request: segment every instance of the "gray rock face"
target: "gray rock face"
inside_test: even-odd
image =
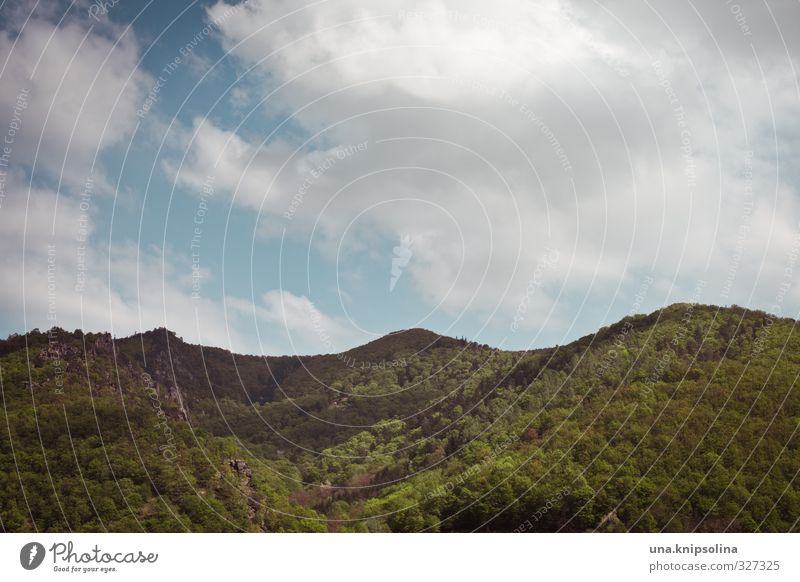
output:
[[[248,499],[248,516],[251,521],[255,518],[259,503],[255,499],[255,490],[252,485],[252,471],[244,460],[236,459],[230,459],[229,464],[240,478],[241,487]]]

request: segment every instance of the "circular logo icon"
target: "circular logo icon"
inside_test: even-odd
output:
[[[23,568],[27,570],[33,570],[40,566],[45,557],[45,549],[43,545],[37,542],[30,542],[23,546],[20,552],[20,562]]]

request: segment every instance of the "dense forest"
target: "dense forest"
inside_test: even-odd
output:
[[[417,329],[394,333],[344,354],[272,357],[243,356],[187,343],[161,328],[125,339],[54,328],[0,340],[0,527],[5,531],[124,531],[499,532],[800,531],[800,394],[796,388],[800,364],[800,336],[793,321],[739,308],[677,304],[648,315],[636,315],[565,346],[522,352],[506,351]]]

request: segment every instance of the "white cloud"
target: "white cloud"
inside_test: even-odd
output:
[[[46,170],[51,179],[62,181],[66,186],[80,189],[91,172],[100,187],[101,179],[100,167],[91,168],[95,157],[100,150],[120,143],[130,135],[138,120],[135,113],[150,85],[148,75],[137,67],[138,47],[130,34],[118,37],[116,43],[70,20],[59,26],[39,17],[26,21],[18,36],[10,31],[0,31],[0,53],[7,56],[0,80],[4,89],[0,94],[0,109],[3,119],[10,114],[21,91],[28,91],[30,95],[28,106],[22,114],[22,127],[13,146],[13,162]]]
[[[111,247],[95,226],[104,222],[96,197],[109,187],[94,157],[129,138],[137,122],[136,112],[149,85],[147,74],[137,67],[138,48],[131,34],[120,36],[115,42],[71,19],[58,26],[43,18],[43,10],[30,20],[11,19],[20,31],[0,31],[0,53],[8,56],[1,78],[0,109],[16,115],[11,126],[0,128],[6,135],[5,167],[0,213],[0,276],[5,283],[0,290],[0,316],[6,329],[23,330],[56,326],[127,334],[165,325],[192,341],[245,349],[249,347],[236,330],[228,329],[221,304],[208,299],[191,299],[191,262],[186,258],[157,248],[138,249],[130,243],[114,243]],[[38,183],[59,183],[59,193]]]
[[[784,262],[785,240],[797,229],[787,218],[797,211],[796,186],[779,181],[772,132],[797,134],[797,86],[768,10],[754,6],[746,8],[755,33],[746,37],[728,7],[703,8],[703,19],[684,6],[659,12],[625,3],[603,7],[556,1],[542,3],[416,2],[386,1],[368,5],[352,0],[300,8],[290,2],[253,1],[221,25],[224,46],[264,78],[265,110],[286,112],[310,134],[322,132],[311,145],[322,151],[331,146],[370,140],[369,152],[326,174],[318,196],[306,200],[290,224],[276,216],[296,185],[297,176],[274,180],[269,196],[281,204],[264,206],[266,224],[308,236],[312,224],[318,249],[334,249],[360,239],[347,234],[355,219],[363,237],[380,236],[392,241],[406,231],[427,233],[408,268],[420,296],[454,316],[464,310],[490,314],[497,306],[501,323],[513,314],[545,245],[559,249],[561,258],[540,298],[540,315],[555,303],[557,312],[575,319],[586,296],[597,314],[599,304],[612,304],[617,288],[637,287],[644,273],[654,272],[662,281],[644,309],[688,298],[698,278],[712,282],[704,301],[747,303],[760,267]],[[737,234],[750,204],[756,209],[731,292],[719,294],[736,256]],[[751,302],[764,306],[774,289],[765,279]],[[748,150],[754,151],[749,192],[742,179]],[[282,154],[265,147],[274,155],[263,168],[273,174]],[[209,10],[212,16],[227,9],[222,2]],[[775,11],[787,19],[789,8],[781,3]],[[758,48],[758,62],[748,50],[751,43]]]
[[[202,192],[203,186],[213,180],[214,189],[231,194],[238,204],[252,208],[258,209],[268,197],[270,185],[281,161],[286,156],[287,148],[279,144],[259,149],[258,144],[250,144],[234,133],[218,128],[211,120],[196,118],[194,122],[194,132],[188,132],[183,141],[187,154],[178,166],[172,159],[162,162],[166,171],[176,179],[177,183],[190,188],[197,192]]]
[[[260,135],[252,126],[232,127],[226,117],[196,117],[167,141],[183,150],[160,163],[182,188],[200,192],[212,176],[215,190],[248,211],[259,211],[261,233],[308,242],[312,250],[348,272],[314,289],[337,289],[349,306],[364,300],[401,309],[403,301],[365,292],[374,278],[386,281],[392,245],[407,233],[416,240],[402,285],[450,320],[467,313],[506,326],[525,302],[524,331],[565,330],[579,318],[584,329],[595,329],[606,308],[624,311],[644,275],[653,272],[658,279],[641,310],[688,298],[698,278],[711,282],[702,301],[772,306],[799,229],[792,218],[799,215],[793,156],[798,133],[798,87],[793,65],[797,43],[776,33],[775,26],[797,18],[797,5],[746,6],[748,35],[728,6],[672,6],[659,12],[631,2],[590,5],[552,0],[539,4],[436,1],[326,2],[303,8],[284,0],[252,0],[234,11],[223,2],[208,9],[225,47],[251,75],[237,79],[230,101],[236,111],[264,96],[263,109],[276,133]],[[191,261],[170,250],[88,246],[87,305],[75,290],[81,189],[96,153],[124,143],[136,125],[136,112],[152,82],[136,65],[140,49],[129,32],[117,42],[72,20],[57,26],[41,12],[19,34],[0,33],[0,51],[7,54],[0,105],[10,116],[22,88],[29,92],[11,154],[15,166],[38,165],[50,184],[63,177],[60,196],[41,186],[28,193],[28,177],[16,168],[5,186],[0,215],[5,255],[0,269],[13,282],[1,291],[6,320],[19,319],[24,298],[30,325],[47,326],[49,244],[55,244],[58,323],[122,332],[166,324],[188,338],[244,349],[252,335],[241,326],[267,324],[285,329],[280,340],[264,328],[265,351],[339,351],[364,338],[346,318],[324,314],[317,306],[331,303],[274,289],[252,304],[239,298],[190,300]],[[546,248],[557,248],[560,260],[548,267],[530,302],[526,298]],[[785,313],[798,306],[794,291],[781,306]],[[100,169],[96,169],[97,190],[107,188]],[[201,66],[210,61],[199,52],[192,62]]]
[[[106,249],[100,242],[91,243],[96,215],[91,206],[44,189],[32,189],[29,196],[19,173],[11,175],[8,187],[14,194],[5,199],[0,210],[0,277],[5,282],[0,288],[0,319],[8,329],[24,330],[57,326],[67,329],[81,328],[87,331],[111,331],[119,337],[158,327],[168,327],[188,341],[221,346],[241,351],[250,351],[253,343],[246,340],[234,325],[228,325],[221,303],[205,297],[192,298],[192,264],[190,258],[156,248],[138,249],[132,244],[116,244]]]
[[[228,297],[226,301],[230,311],[239,316],[250,319],[250,324],[259,327],[260,351],[273,354],[294,354],[339,353],[349,348],[364,337],[352,330],[346,321],[325,314],[309,299],[284,290],[271,290],[262,295],[260,302],[256,304],[240,298]]]

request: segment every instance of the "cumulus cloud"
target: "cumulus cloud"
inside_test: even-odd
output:
[[[167,173],[175,177],[176,182],[197,192],[201,192],[204,185],[212,178],[216,190],[229,193],[238,204],[257,209],[264,203],[268,195],[268,189],[281,162],[286,156],[288,149],[280,144],[262,148],[257,144],[248,143],[234,132],[224,130],[207,119],[195,118],[192,132],[187,132],[182,142],[187,155],[177,165],[171,158],[162,162]]]
[[[138,67],[138,46],[130,34],[111,40],[69,19],[60,25],[41,17],[41,11],[22,24],[20,30],[5,30],[0,33],[0,51],[7,59],[0,75],[4,89],[0,94],[0,110],[3,118],[11,112],[21,91],[27,91],[30,96],[28,105],[21,118],[21,129],[14,144],[13,163],[34,166],[36,172],[44,170],[50,179],[79,191],[90,174],[100,183],[100,166],[94,161],[101,150],[123,142],[132,132],[137,122],[136,111],[150,85],[149,76]]]
[[[223,346],[241,351],[251,351],[252,343],[227,322],[222,303],[193,292],[191,258],[159,248],[140,248],[128,243],[119,243],[108,246],[92,241],[95,214],[88,198],[58,197],[54,191],[34,188],[29,195],[19,172],[10,177],[8,186],[16,195],[6,198],[0,212],[0,246],[4,249],[0,261],[0,276],[5,283],[0,288],[0,317],[10,329],[26,330],[34,328],[47,329],[58,326],[69,330],[79,328],[89,331],[112,331],[115,335],[122,336],[157,327],[167,327],[191,342]]]
[[[205,330],[197,330],[188,259],[170,248],[89,247],[96,270],[86,281],[104,301],[80,308],[80,296],[62,290],[59,312],[66,320],[84,313],[93,326],[129,330],[159,324],[218,345],[242,345],[257,332],[267,352],[339,351],[364,338],[362,313],[374,305],[372,320],[404,322],[395,328],[468,318],[517,335],[514,344],[550,343],[593,330],[608,319],[690,298],[699,280],[708,282],[701,302],[743,304],[787,312],[798,309],[798,293],[780,294],[781,277],[798,242],[798,198],[792,157],[799,132],[796,43],[778,27],[797,17],[797,4],[782,1],[761,6],[672,5],[658,9],[637,3],[509,2],[383,0],[375,3],[341,0],[301,6],[282,0],[251,0],[234,8],[222,1],[206,9],[215,34],[239,73],[233,87],[221,87],[222,71],[203,89],[229,91],[229,110],[184,114],[174,121],[160,168],[185,191],[202,193],[209,182],[234,205],[257,217],[257,232],[281,249],[298,243],[287,263],[295,285],[305,269],[316,291],[300,295],[274,289],[252,301],[234,297],[202,300]],[[20,282],[5,290],[10,305],[26,296],[32,312],[47,314],[48,244],[56,240],[59,266],[72,286],[76,271],[75,232],[82,218],[80,194],[94,158],[129,139],[150,78],[136,65],[140,49],[130,32],[115,40],[67,19],[61,24],[41,13],[18,30],[0,34],[0,51],[8,55],[0,106],[11,114],[22,90],[29,91],[12,154],[20,168],[0,208],[10,251],[4,270],[26,274],[24,295]],[[387,285],[395,247],[406,237],[413,240],[397,287]],[[34,162],[46,180],[31,180],[27,171]],[[212,61],[199,49],[192,62],[205,66]],[[408,314],[419,299],[430,312]],[[97,191],[106,188],[100,167],[95,174]],[[651,277],[644,299],[630,300]],[[341,310],[333,309],[330,293],[341,296]],[[142,293],[142,281],[155,285],[156,293]],[[70,188],[43,187],[60,180]],[[299,264],[300,247],[310,264]]]
[[[264,353],[287,353],[300,355],[322,353],[339,353],[352,346],[356,341],[363,340],[364,336],[353,331],[346,321],[324,314],[308,297],[296,295],[286,290],[270,290],[262,295],[260,302],[254,303],[244,299],[232,297],[227,297],[227,305],[233,314],[251,318],[252,322],[259,327],[260,351]]]
[[[245,69],[263,80],[264,112],[281,112],[311,138],[294,151],[240,137],[236,127],[220,128],[233,152],[247,152],[247,165],[230,172],[242,176],[235,201],[261,209],[267,232],[283,229],[308,239],[321,253],[379,237],[392,241],[411,231],[424,238],[408,268],[418,295],[455,318],[466,312],[493,315],[495,324],[507,324],[525,301],[533,274],[545,248],[558,248],[560,258],[537,293],[536,312],[523,325],[540,330],[551,316],[565,332],[586,308],[596,318],[632,308],[621,303],[651,274],[658,278],[641,310],[690,297],[698,279],[712,282],[702,301],[767,306],[776,284],[763,272],[785,262],[786,246],[798,228],[788,217],[797,214],[796,185],[777,173],[788,139],[797,133],[797,87],[791,60],[797,49],[776,40],[777,19],[797,11],[786,2],[770,8],[747,6],[746,24],[726,6],[695,10],[687,5],[660,10],[623,3],[595,6],[553,0],[545,3],[385,2],[370,5],[348,0],[303,7],[272,1],[251,1],[221,24],[222,43]],[[290,221],[280,216],[303,184],[300,169],[336,146],[368,141],[369,151],[325,172],[313,196],[305,196]],[[219,135],[204,139],[214,152],[221,152]],[[211,19],[229,8],[222,2],[208,9]],[[189,153],[196,169],[203,166],[197,153]],[[601,322],[582,322],[585,331]]]
[[[112,40],[68,18],[58,26],[46,16],[53,6],[45,5],[28,19],[15,17],[6,22],[10,29],[0,32],[0,51],[7,59],[0,75],[4,89],[0,94],[0,108],[11,118],[4,131],[0,209],[0,275],[5,283],[0,290],[0,316],[6,329],[25,330],[55,326],[126,334],[161,326],[170,327],[191,340],[245,349],[248,345],[235,330],[228,330],[222,305],[206,298],[191,299],[191,263],[187,258],[160,248],[139,248],[123,241],[110,244],[95,225],[106,224],[96,199],[109,189],[97,156],[130,137],[137,122],[136,112],[150,79],[138,66],[138,46],[130,34]],[[59,184],[58,190],[40,184]]]

